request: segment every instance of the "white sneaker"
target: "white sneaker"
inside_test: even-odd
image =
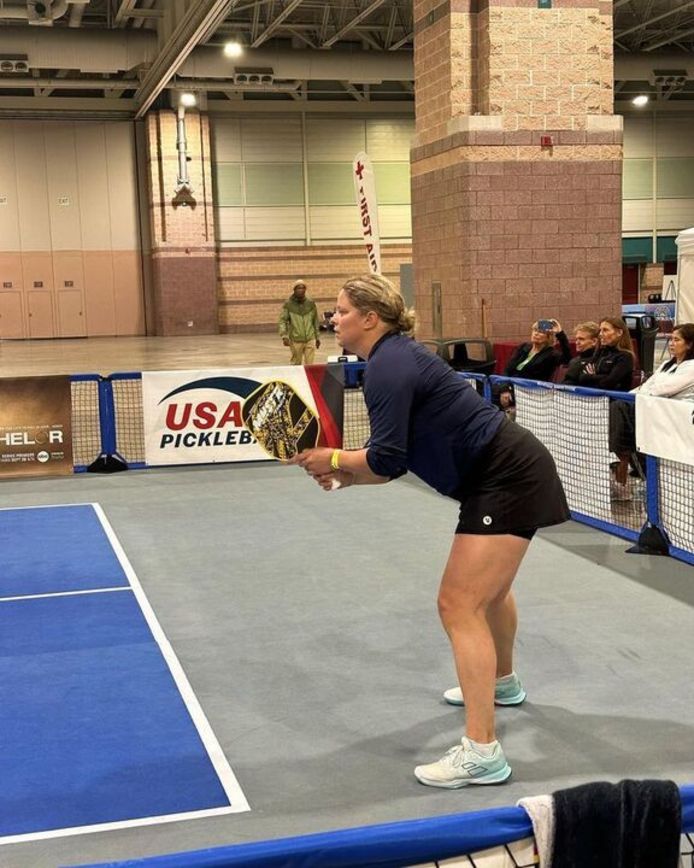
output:
[[[501,681],[497,680],[494,699],[495,705],[502,706],[512,706],[519,705],[526,699],[526,693],[519,678],[514,671],[513,676],[513,680],[505,680]],[[444,700],[449,704],[457,706],[461,706],[465,705],[461,687],[457,686],[456,687],[446,690],[443,695]]]
[[[414,774],[423,785],[445,788],[459,788],[470,784],[479,785],[487,785],[500,784],[508,780],[512,773],[498,740],[490,757],[484,756],[474,749],[467,737],[463,737],[460,744],[454,746],[437,762],[415,767]]]

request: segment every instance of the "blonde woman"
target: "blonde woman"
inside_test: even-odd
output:
[[[598,348],[600,336],[600,326],[596,322],[589,321],[578,324],[575,328],[574,335],[577,355],[569,363],[562,383],[569,385],[578,385],[581,375],[592,361],[594,355]]]
[[[577,385],[612,391],[627,391],[631,388],[635,359],[628,327],[622,318],[608,318],[601,319],[599,327],[600,345],[592,360],[586,364],[579,376]]]
[[[445,693],[447,700],[466,705],[466,734],[440,760],[415,768],[416,778],[425,785],[447,788],[502,783],[511,776],[511,768],[495,735],[494,704],[520,704],[526,693],[513,667],[513,648],[517,623],[516,606],[510,586],[537,528],[562,523],[570,514],[551,454],[531,433],[507,420],[503,413],[487,402],[440,358],[411,338],[415,319],[389,281],[375,274],[348,280],[339,295],[333,320],[339,345],[367,360],[363,389],[372,432],[367,447],[357,450],[309,449],[291,461],[302,466],[327,490],[338,480],[342,485],[387,483],[410,470],[439,492],[460,502],[459,520],[438,595],[439,614],[452,646],[460,686]]]

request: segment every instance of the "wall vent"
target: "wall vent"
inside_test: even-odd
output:
[[[24,54],[2,54],[0,57],[0,74],[25,74],[29,72],[28,56]]]
[[[235,67],[233,79],[235,84],[266,86],[274,83],[274,70],[270,67]]]

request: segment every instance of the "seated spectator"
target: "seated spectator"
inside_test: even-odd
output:
[[[591,362],[598,347],[600,332],[600,328],[597,323],[590,321],[576,325],[574,333],[577,354],[569,363],[562,382],[569,385],[579,385],[580,375],[584,372],[586,365]]]
[[[555,319],[536,321],[532,326],[530,342],[522,343],[515,349],[504,370],[504,376],[522,378],[549,382],[559,365],[568,363],[570,359],[570,348],[568,340],[559,322]],[[497,397],[499,405],[510,418],[514,418],[515,412],[513,390],[507,385],[500,387]],[[560,352],[554,348],[558,340]]]
[[[628,328],[622,318],[604,318],[599,322],[600,344],[598,350],[580,373],[575,384],[599,389],[615,391],[627,391],[631,388],[635,357]]]
[[[536,321],[532,327],[530,342],[520,344],[514,351],[505,368],[504,372],[505,376],[522,378],[549,382],[557,367],[561,364],[567,364],[570,359],[570,349],[568,340],[560,324],[556,319]],[[559,352],[554,348],[557,341],[560,347]]]
[[[636,388],[631,392],[680,400],[694,400],[694,323],[686,323],[674,327],[669,341],[670,359],[661,364],[648,380]],[[635,404],[617,400],[612,403],[610,409],[610,449],[619,457],[619,463],[614,469],[614,478],[611,485],[613,497],[619,500],[627,500],[631,499],[628,483],[628,472],[630,460],[636,452],[635,427]]]
[[[680,400],[694,400],[694,323],[685,323],[674,327],[669,340],[669,350],[672,357],[665,362],[643,383],[631,391],[654,396],[668,397]]]

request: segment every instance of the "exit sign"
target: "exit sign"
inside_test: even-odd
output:
[[[538,0],[538,8],[541,9],[551,9],[552,7],[552,0]]]

